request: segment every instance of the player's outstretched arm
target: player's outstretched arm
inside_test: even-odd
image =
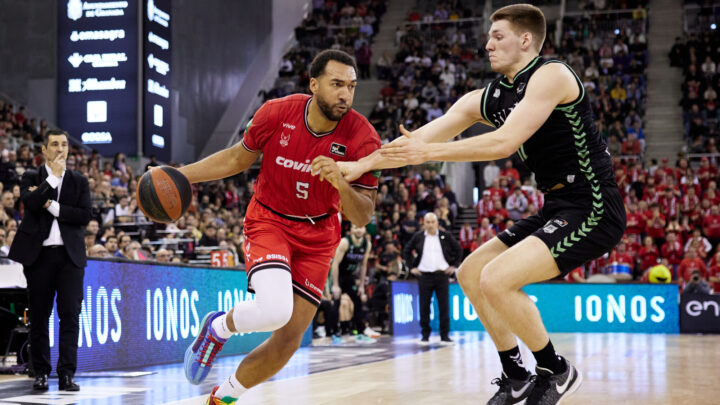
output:
[[[567,67],[558,63],[552,63],[539,68],[529,81],[525,96],[517,105],[509,115],[503,126],[490,133],[454,142],[429,144],[419,137],[402,129],[404,136],[380,148],[382,157],[389,161],[385,164],[410,165],[419,164],[429,161],[485,161],[506,158],[512,154],[543,125],[557,106],[571,101],[577,98],[580,90],[573,74]]]
[[[185,166],[179,169],[188,179],[192,183],[197,183],[221,179],[233,176],[249,168],[258,157],[261,152],[250,152],[244,147],[240,141],[233,146],[217,152],[197,162]]]
[[[434,143],[445,142],[453,138],[474,124],[479,122],[491,126],[482,116],[481,108],[484,89],[478,89],[466,94],[453,104],[449,110],[442,116],[411,132],[405,130],[401,124],[400,129],[403,134],[409,133],[427,143]],[[401,167],[407,165],[402,162],[387,159],[378,150],[355,162],[338,162],[346,180],[353,181],[369,171]]]

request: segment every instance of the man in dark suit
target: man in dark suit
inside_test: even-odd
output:
[[[25,207],[24,217],[18,229],[9,253],[11,259],[23,264],[28,287],[31,323],[30,334],[32,365],[35,377],[33,388],[39,390],[48,390],[48,375],[51,371],[48,323],[55,296],[57,292],[57,314],[60,320],[58,373],[60,390],[78,391],[79,387],[73,379],[77,364],[77,346],[79,330],[79,318],[83,296],[83,281],[86,258],[84,239],[84,230],[91,217],[91,207],[88,180],[79,172],[65,170],[68,151],[68,133],[58,130],[47,132],[42,149],[46,164],[36,169],[28,170],[23,174],[21,182],[21,199]]]
[[[422,330],[422,336],[421,343],[425,344],[429,342],[430,329],[430,309],[433,292],[436,294],[439,312],[441,343],[452,343],[449,334],[449,282],[448,277],[454,274],[462,259],[462,248],[455,238],[449,233],[438,229],[438,219],[434,213],[428,213],[424,216],[423,231],[415,233],[404,249],[403,255],[407,265],[411,268],[411,273],[418,278],[420,306],[420,323]]]

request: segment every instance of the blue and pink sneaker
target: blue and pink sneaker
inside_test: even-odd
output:
[[[213,311],[205,315],[202,321],[202,327],[195,341],[187,348],[184,361],[186,378],[192,384],[197,385],[201,383],[207,376],[212,368],[212,364],[216,356],[220,351],[227,340],[216,336],[211,326],[212,320],[226,313]]]

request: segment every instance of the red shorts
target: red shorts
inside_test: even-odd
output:
[[[253,293],[251,281],[254,273],[270,268],[278,268],[287,270],[291,273],[294,292],[314,304],[319,305],[335,251],[340,239],[341,230],[338,214],[314,222],[299,222],[280,217],[261,205],[253,198],[248,207],[244,221],[244,245],[246,272],[248,280],[248,290]]]

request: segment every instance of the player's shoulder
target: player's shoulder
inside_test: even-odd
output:
[[[366,117],[353,109],[350,110],[343,119],[348,119],[348,127],[355,133],[361,133],[363,136],[362,143],[371,142],[375,142],[380,143],[380,138],[372,124],[368,121]]]
[[[290,112],[296,110],[300,110],[304,109],[310,96],[305,94],[293,94],[283,97],[269,100],[265,102],[263,107],[267,108],[268,112],[277,112],[281,111],[285,113]]]

